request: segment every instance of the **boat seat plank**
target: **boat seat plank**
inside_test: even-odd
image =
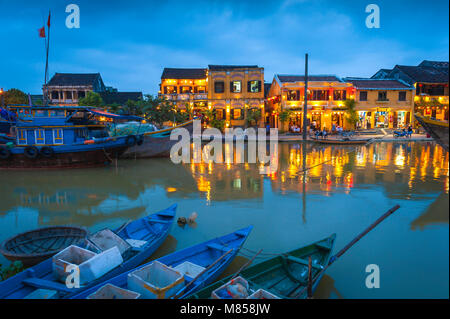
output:
[[[229,249],[228,247],[228,249],[224,246],[219,244],[213,243],[209,243],[208,245],[207,243],[207,247],[213,249],[221,251],[228,251]]]
[[[147,220],[150,222],[160,223],[164,223],[167,224],[172,223],[172,220],[168,220],[154,219],[152,218]]]
[[[55,282],[37,278],[32,277],[34,278],[28,278],[23,280],[22,283],[39,289],[48,289],[66,292],[68,293],[72,293],[76,290],[68,288],[63,284]]]
[[[155,214],[163,217],[168,217],[172,218],[174,216],[173,212],[169,212],[161,211],[163,212],[159,212]]]
[[[319,243],[315,243],[315,247],[316,246],[319,248],[326,250],[330,250],[330,246],[325,244]]]
[[[248,235],[248,232],[245,232],[241,230],[237,231],[236,230],[235,234],[241,237],[244,237]]]
[[[307,266],[309,265],[309,262],[307,260],[300,258],[292,256],[288,256],[286,257],[288,261],[300,264]],[[313,262],[312,263],[312,267],[313,269],[322,270],[323,268],[322,266],[317,264]]]

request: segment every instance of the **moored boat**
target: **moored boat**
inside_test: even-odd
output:
[[[49,106],[38,107],[34,106],[15,106],[10,108],[17,113],[17,121],[11,123],[11,129],[14,142],[0,145],[0,169],[37,169],[74,168],[100,166],[108,164],[125,152],[127,148],[136,145],[141,137],[132,135],[128,136],[109,136],[104,124],[95,119],[96,110],[84,107],[71,107]],[[105,117],[128,119],[133,119],[137,117],[100,113]]]
[[[240,279],[244,279],[248,285],[247,294],[249,295],[256,292],[261,289],[278,298],[285,299],[295,298],[296,299],[305,299],[307,296],[306,292],[301,292],[308,284],[308,258],[311,257],[312,261],[312,293],[316,289],[324,272],[321,271],[329,264],[336,237],[334,234],[329,237],[314,243],[267,260],[243,270],[239,275]],[[207,299],[211,298],[213,292],[230,282],[233,276],[228,276],[201,290],[187,297],[193,299]],[[224,299],[232,299],[230,296]]]
[[[184,273],[184,283],[177,292],[173,295],[180,299],[184,298],[211,283],[220,275],[231,262],[237,254],[249,235],[253,227],[249,226],[233,233],[210,240],[175,252],[155,260],[160,263],[175,270],[179,267],[188,264],[192,267],[197,269],[196,275]],[[124,273],[101,284],[84,291],[71,297],[73,299],[84,299],[100,290],[107,284],[117,287],[123,290],[132,291],[128,284],[129,275],[154,263],[150,262],[135,269]],[[166,299],[171,297],[166,295]]]
[[[372,140],[373,139],[352,139],[348,138],[336,139],[332,138],[328,139],[322,139],[315,138],[313,141],[320,144],[327,144],[346,145],[357,145],[366,144]]]
[[[415,117],[416,119],[431,137],[432,136],[435,141],[447,151],[449,151],[449,123],[429,118],[423,116],[416,112]]]
[[[46,227],[24,232],[4,241],[0,245],[0,253],[11,261],[21,261],[24,267],[32,266],[49,258],[58,252],[71,245],[80,243],[85,239],[88,234],[87,230],[83,228],[71,226],[54,226],[52,227]]]
[[[19,299],[30,298],[29,296],[39,290],[56,292],[58,298],[68,297],[105,281],[131,269],[135,268],[142,263],[163,243],[167,236],[174,221],[177,206],[176,204],[166,209],[131,222],[127,223],[115,230],[114,234],[121,240],[113,243],[107,239],[113,236],[107,229],[91,235],[82,247],[99,252],[97,250],[108,251],[113,244],[113,247],[123,246],[124,241],[126,246],[130,246],[120,250],[123,261],[120,265],[114,268],[100,277],[78,288],[69,288],[64,284],[57,280],[53,270],[55,266],[52,259],[48,259],[0,283],[0,299]]]
[[[193,124],[194,120],[191,120],[176,126],[155,131],[151,132],[147,132],[143,133],[143,140],[142,144],[131,147],[125,151],[121,158],[141,158],[164,157],[170,157],[170,149],[179,141],[175,140],[170,140],[170,136],[173,131],[180,128],[185,128],[189,133],[192,137],[193,128]]]

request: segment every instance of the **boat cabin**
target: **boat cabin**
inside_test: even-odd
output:
[[[17,146],[52,146],[78,144],[82,144],[89,139],[109,138],[108,127],[114,119],[137,119],[137,117],[116,115],[91,108],[83,107],[72,107],[50,106],[46,107],[24,106],[10,106],[9,109],[17,115],[17,121],[12,124],[12,135],[15,137]]]

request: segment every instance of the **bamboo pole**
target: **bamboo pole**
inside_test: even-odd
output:
[[[398,205],[396,205],[390,209],[362,232],[343,248],[335,255],[331,257],[329,263],[317,274],[312,282],[313,285],[316,280],[322,276],[322,275],[327,269],[330,266],[349,249],[357,242],[369,232],[389,216],[401,207]],[[297,294],[292,298],[297,298],[303,294],[308,287],[304,288]],[[294,293],[301,285],[291,293],[291,297]]]

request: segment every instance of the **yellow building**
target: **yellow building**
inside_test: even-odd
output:
[[[392,69],[382,69],[372,76],[372,78],[394,79],[398,79],[415,87],[415,112],[418,112],[427,117],[434,118],[438,120],[445,121],[449,120],[449,69],[449,61],[433,61],[425,60],[416,66],[411,66],[397,65]]]
[[[263,126],[265,116],[264,111],[264,69],[255,65],[251,66],[209,65],[208,74],[208,107],[215,110],[217,119],[225,119],[227,127],[241,126],[245,126],[247,114],[253,110],[260,110],[261,116],[258,125]]]
[[[308,121],[307,125],[313,126],[318,129],[326,128],[328,130],[332,129],[333,125],[345,127],[344,114],[344,100],[354,98],[354,94],[351,82],[347,83],[335,75],[312,75],[308,77],[308,106],[307,115]],[[303,112],[305,92],[304,76],[300,75],[275,75],[268,93],[268,103],[271,110],[270,123],[271,127],[279,128],[285,132],[295,126],[301,129],[303,128]],[[280,114],[287,110],[291,111],[289,119],[285,122],[280,121]]]
[[[203,68],[164,68],[161,78],[159,96],[174,103],[180,110],[185,111],[187,104],[193,111],[195,115],[202,111],[207,109],[207,102],[208,96],[207,92],[208,88],[208,77],[207,69]]]
[[[351,78],[345,78],[346,82],[351,83],[356,91],[356,108],[358,112],[360,120],[357,126],[364,129],[377,128],[403,128],[408,126],[413,123],[414,105],[414,98],[415,90],[413,86],[401,80],[387,79],[373,79]]]

